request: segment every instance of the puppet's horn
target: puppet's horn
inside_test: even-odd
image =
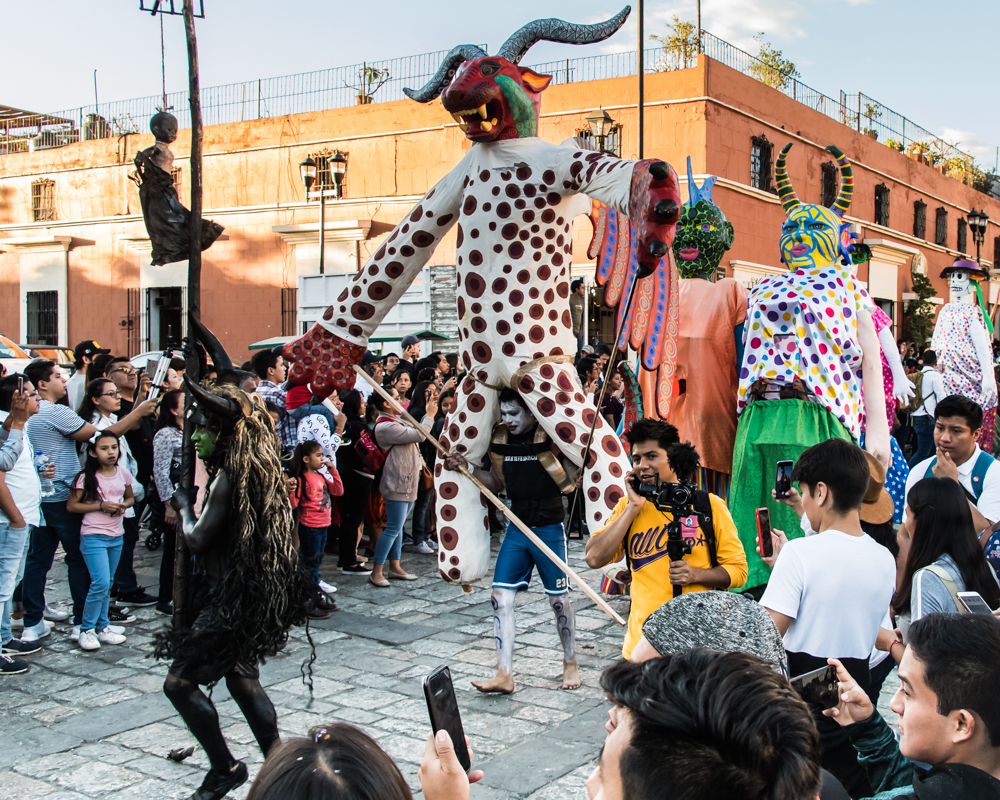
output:
[[[234,368],[230,358],[215,335],[201,322],[199,317],[189,311],[189,327],[193,334],[193,338],[201,343],[210,357],[217,372]]]
[[[432,101],[447,87],[459,65],[465,61],[487,56],[487,53],[478,46],[465,44],[455,47],[446,55],[435,75],[421,89],[415,90],[403,87],[404,94],[411,99],[423,103]]]
[[[787,173],[786,162],[786,155],[793,145],[789,143],[781,150],[775,166],[775,171],[776,183],[778,194],[786,214],[801,203],[795,192]]]
[[[241,414],[241,410],[236,400],[215,395],[209,391],[196,381],[191,381],[185,378],[185,385],[190,391],[197,405],[210,414],[225,419],[235,419]]]
[[[537,20],[527,24],[512,35],[501,47],[496,55],[509,61],[517,65],[529,48],[539,41],[548,41],[571,44],[587,44],[601,41],[613,35],[624,23],[631,11],[631,6],[626,6],[617,15],[606,21],[590,25],[576,24],[553,18]]]
[[[849,210],[854,189],[853,169],[850,162],[841,150],[832,144],[825,149],[836,157],[841,175],[841,185],[839,194],[832,207],[833,211],[842,217]]]

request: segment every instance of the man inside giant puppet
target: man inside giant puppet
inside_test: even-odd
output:
[[[460,386],[441,441],[473,464],[483,463],[499,413],[499,394],[505,387],[517,391],[548,436],[574,465],[582,462],[597,412],[585,398],[571,361],[576,348],[569,307],[572,220],[581,204],[573,200],[583,193],[630,220],[635,264],[632,281],[642,275],[657,288],[652,307],[664,307],[671,288],[669,249],[680,208],[677,174],[661,160],[629,161],[575,147],[553,145],[537,137],[540,94],[552,79],[517,65],[530,47],[540,40],[579,44],[601,41],[618,30],[631,10],[627,7],[609,21],[589,26],[550,19],[531,22],[511,36],[494,57],[469,44],[453,48],[426,87],[406,94],[417,102],[429,102],[438,97],[473,144],[461,162],[428,191],[310,331],[284,348],[293,384],[310,383],[319,395],[352,385],[369,336],[411,283],[447,232],[457,224],[457,302],[461,362],[469,373]],[[445,471],[440,462],[435,469],[440,573],[449,582],[466,583],[482,578],[489,566],[488,522],[478,488],[464,475]],[[629,468],[622,446],[609,425],[597,417],[583,481],[591,530],[601,528],[624,493],[620,481]],[[660,354],[666,319],[653,318],[643,347]]]

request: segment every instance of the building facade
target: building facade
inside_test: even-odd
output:
[[[396,101],[206,127],[204,135],[204,215],[226,226],[222,238],[203,254],[202,318],[237,359],[253,341],[298,333],[313,321],[416,201],[456,164],[471,145],[439,102]],[[727,274],[748,284],[782,270],[777,245],[784,214],[773,186],[773,163],[784,144],[794,143],[787,165],[797,193],[806,202],[822,202],[837,185],[826,144],[837,144],[854,163],[855,193],[848,219],[874,257],[858,274],[900,330],[904,305],[912,296],[911,267],[931,278],[939,303],[949,296],[939,272],[959,256],[975,257],[975,247],[964,223],[971,208],[983,209],[990,218],[982,262],[991,269],[999,234],[1000,202],[763,83],[702,54],[695,67],[645,76],[645,156],[666,159],[683,175],[686,156],[691,156],[696,179],[717,175],[716,201],[735,226],[735,243],[723,262]],[[179,341],[185,326],[187,263],[150,267],[150,250],[132,174],[134,153],[153,144],[152,135],[131,134],[0,156],[0,333],[23,342],[43,338],[64,346],[89,337],[118,352],[139,353]],[[613,145],[624,158],[637,158],[635,77],[555,84],[543,93],[539,136],[555,143],[575,136],[599,106],[621,126]],[[454,231],[438,246],[421,278],[386,322],[387,329],[401,331],[444,326],[453,291]],[[326,200],[324,274],[319,273],[319,202],[307,199],[298,165],[310,155],[319,163],[320,182],[332,186],[326,160],[337,150],[348,160],[339,199]],[[574,275],[592,277],[593,267],[586,257],[591,225],[580,217],[574,235]],[[186,205],[190,173],[186,130],[173,145],[176,184]],[[610,316],[591,305],[590,326],[594,338],[612,339]]]

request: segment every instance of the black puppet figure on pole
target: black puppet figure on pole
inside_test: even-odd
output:
[[[193,317],[190,330],[192,338],[204,344],[222,380],[204,384],[184,378],[192,400],[185,423],[198,455],[208,470],[208,488],[199,515],[194,511],[198,488],[187,482],[177,489],[171,501],[179,516],[180,535],[189,554],[186,597],[176,597],[182,587],[175,586],[175,604],[186,610],[187,625],[180,619],[157,636],[156,658],[172,660],[163,690],[207,754],[212,768],[191,800],[216,800],[248,780],[247,766],[233,757],[222,733],[214,704],[201,688],[224,680],[265,755],[279,739],[275,708],[260,684],[258,664],[285,647],[290,626],[304,624],[313,589],[291,540],[292,517],[279,458],[279,444],[273,423],[261,400],[224,381],[232,366],[215,337]]]
[[[173,154],[169,146],[177,137],[177,119],[171,114],[162,110],[150,119],[150,128],[157,142],[153,146],[137,153],[134,160],[142,213],[152,248],[152,265],[157,266],[189,259],[191,214],[180,202],[172,177]],[[205,251],[217,240],[224,230],[223,226],[210,220],[201,220],[200,250]]]

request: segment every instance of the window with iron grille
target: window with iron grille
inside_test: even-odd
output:
[[[54,190],[55,182],[50,179],[43,179],[32,182],[31,186],[32,216],[33,221],[50,221],[55,220],[55,207]]]
[[[837,166],[833,161],[828,161],[821,164],[822,176],[822,187],[821,202],[823,206],[832,207],[836,200],[838,193]]]
[[[914,201],[914,214],[913,235],[918,238],[922,239],[926,239],[926,204],[920,200]]]
[[[297,305],[297,288],[281,288],[281,324],[282,336],[292,336],[296,334]]]
[[[54,291],[26,292],[27,320],[27,336],[29,344],[43,344],[53,346],[58,345],[58,292]]]
[[[889,226],[889,200],[890,190],[883,182],[875,187],[875,201],[874,220],[875,224],[887,227]]]
[[[171,169],[171,175],[172,183],[177,193],[179,201],[181,200],[182,194],[182,169],[179,167],[175,167]]]
[[[993,259],[994,269],[998,268],[997,265],[1000,258],[1000,236],[994,238],[994,244]]]
[[[964,254],[967,252],[967,223],[965,218],[959,218],[958,222],[957,239],[957,250]]]
[[[947,210],[943,207],[939,207],[936,212],[936,224],[935,243],[940,246],[947,246]]]
[[[751,137],[751,187],[766,191],[774,191],[772,179],[772,164],[773,144],[769,142],[764,134],[759,137]]]

